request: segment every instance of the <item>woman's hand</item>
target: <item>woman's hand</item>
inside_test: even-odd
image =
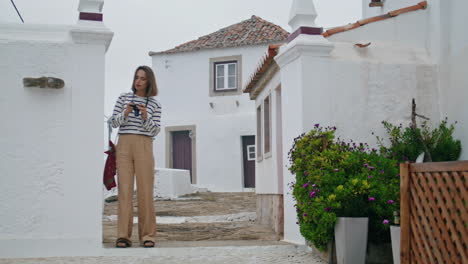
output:
[[[128,117],[129,113],[133,111],[133,107],[134,103],[130,102],[126,107],[126,110],[125,108],[124,113],[125,117]]]
[[[139,104],[141,105],[137,105],[137,107],[140,111],[142,119],[145,120],[147,119],[147,109],[144,104]]]

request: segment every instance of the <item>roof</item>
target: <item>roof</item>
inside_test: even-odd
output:
[[[223,28],[215,32],[198,38],[168,50],[159,52],[149,52],[150,56],[157,54],[167,54],[183,52],[195,51],[203,49],[223,48],[244,46],[285,42],[289,34],[288,32],[279,26],[265,20],[257,16],[253,15],[250,19],[245,20],[239,23]]]
[[[247,84],[244,89],[244,93],[251,93],[255,87],[263,77],[268,71],[270,69],[271,65],[275,64],[274,58],[278,53],[279,48],[282,44],[278,44],[274,45],[269,45],[267,53],[261,60],[259,64],[259,65],[254,73],[250,78]],[[256,94],[260,93],[261,90],[254,92]],[[252,98],[253,98],[257,95],[253,95]]]
[[[347,25],[333,28],[328,30],[322,34],[325,38],[335,34],[347,31],[375,22],[383,20],[397,16],[401,14],[427,8],[427,1],[422,1],[415,5],[410,6],[392,11],[391,11],[386,14],[372,17],[360,20],[354,23],[351,23]]]

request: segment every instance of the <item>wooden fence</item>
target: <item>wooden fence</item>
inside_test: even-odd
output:
[[[401,245],[400,259],[402,264],[416,263],[427,264],[432,263],[436,264],[449,263],[468,263],[468,184],[468,160],[459,162],[445,162],[401,164],[400,170],[401,178]]]

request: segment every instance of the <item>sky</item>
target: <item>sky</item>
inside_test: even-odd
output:
[[[148,55],[148,51],[162,51],[247,19],[255,15],[280,26],[286,30],[291,31],[288,21],[292,0],[238,0],[234,1],[220,0],[106,0],[103,9],[104,25],[114,32],[114,37],[106,55],[106,61],[105,114],[111,114],[113,104],[119,94],[130,90],[132,76],[135,68],[140,65],[151,65],[151,60]],[[26,23],[47,24],[76,24],[78,16],[77,8],[80,0],[13,0]],[[362,0],[314,0],[315,5],[318,16],[315,24],[324,28],[344,25],[353,22],[361,18],[362,10]],[[0,0],[0,23],[21,23],[19,18],[10,0]]]

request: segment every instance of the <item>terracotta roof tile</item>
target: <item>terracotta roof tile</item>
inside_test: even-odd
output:
[[[271,65],[275,63],[273,58],[277,55],[279,47],[283,44],[277,44],[273,45],[269,45],[267,53],[260,61],[259,65],[254,73],[253,73],[244,89],[244,93],[250,93],[255,86],[261,79],[263,76],[268,70]]]
[[[165,53],[166,54],[171,53],[186,52],[204,49],[220,48],[235,47],[249,45],[253,45],[285,42],[289,34],[288,32],[281,28],[281,27],[256,16],[252,16],[251,18],[219,30],[213,33],[200,37],[199,38],[177,46],[175,48],[160,52],[150,52],[150,55]]]
[[[370,23],[372,23],[390,18],[405,13],[427,8],[427,1],[423,1],[415,5],[403,8],[388,12],[387,14],[372,17],[360,20],[354,23],[349,24],[344,26],[333,28],[328,30],[321,34],[325,37],[328,37],[337,33],[348,31]]]

